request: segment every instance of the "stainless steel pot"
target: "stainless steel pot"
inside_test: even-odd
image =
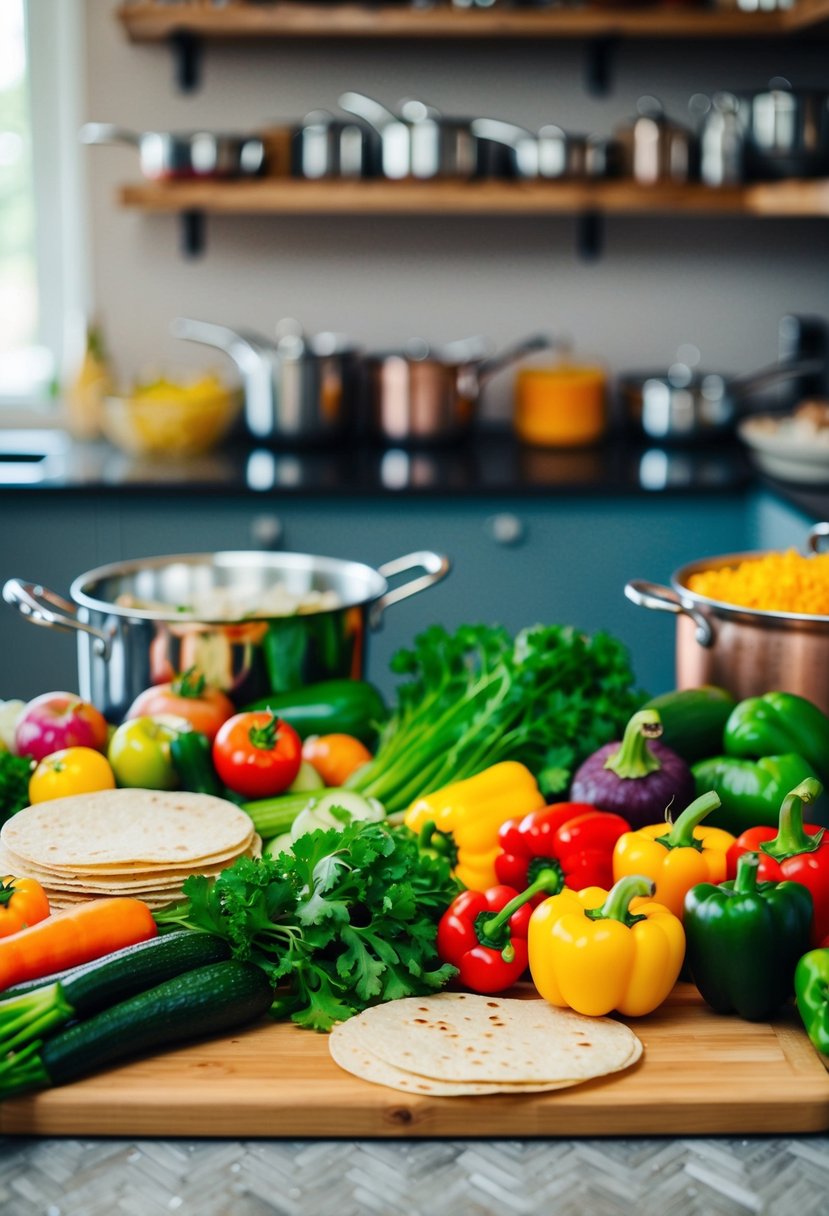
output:
[[[469,178],[479,174],[478,143],[472,131],[472,120],[445,118],[433,107],[415,99],[403,100],[399,106],[399,116],[374,99],[350,90],[339,97],[338,102],[342,109],[357,116],[375,129],[380,136],[382,175],[390,179],[398,180],[411,177],[424,180],[447,178]]]
[[[359,678],[364,672],[368,630],[380,628],[386,608],[435,584],[450,572],[449,559],[431,551],[414,552],[375,568],[357,562],[293,553],[227,551],[208,554],[176,555],[111,564],[77,576],[70,588],[71,602],[43,586],[13,578],[4,583],[3,598],[34,624],[77,633],[80,695],[95,704],[111,722],[119,722],[138,693],[195,665],[208,681],[226,691],[237,705],[319,680],[340,677]],[[271,590],[280,583],[294,596],[330,591],[338,597],[337,608],[280,616],[203,619],[175,608],[214,591],[255,597]],[[388,581],[411,570],[423,570],[419,576],[390,590]]]
[[[202,178],[223,178],[257,176],[265,168],[265,148],[263,139],[254,135],[222,134],[206,131],[179,133],[153,131],[138,133],[116,125],[92,122],[84,125],[80,132],[81,141],[87,144],[125,143],[138,147],[142,174],[150,180]]]
[[[380,142],[376,131],[366,124],[356,121],[342,121],[324,110],[310,112],[292,136],[292,171],[294,176],[312,180],[327,179],[362,179],[377,176],[380,166]]]
[[[480,118],[472,121],[471,128],[478,139],[494,145],[500,144],[507,152],[505,176],[528,180],[539,179],[570,179],[601,178],[613,175],[617,167],[618,149],[614,141],[591,135],[580,135],[567,132],[557,125],[549,124],[541,127],[537,133],[511,123],[496,119]]]
[[[810,177],[821,176],[829,171],[829,91],[793,89],[789,81],[781,77],[774,77],[766,89],[740,98],[740,115],[745,129],[747,174],[753,178]]]
[[[624,416],[636,429],[654,442],[679,443],[709,439],[733,430],[744,401],[752,395],[776,384],[822,371],[825,365],[823,359],[811,358],[778,363],[753,373],[737,376],[701,371],[681,358],[666,371],[630,372],[619,377],[618,388]]]
[[[385,441],[403,444],[455,441],[465,436],[471,428],[482,387],[494,375],[528,353],[553,347],[553,340],[549,335],[539,334],[524,339],[492,358],[475,357],[469,354],[469,342],[456,343],[435,353],[425,346],[417,355],[408,351],[371,355],[364,358],[364,408],[370,430]]]
[[[622,174],[643,185],[666,183],[682,184],[695,179],[697,172],[697,141],[692,131],[684,126],[667,118],[659,101],[652,96],[642,96],[637,103],[637,117],[618,126],[614,133],[619,145],[620,166]]]
[[[676,645],[676,687],[689,688],[707,684],[722,686],[740,699],[777,689],[803,695],[829,714],[829,616],[761,611],[738,607],[704,597],[689,590],[687,584],[692,575],[710,569],[718,569],[762,556],[759,552],[743,552],[699,560],[683,566],[672,575],[670,587],[642,580],[632,580],[623,588],[627,599],[639,606],[677,616]],[[829,536],[829,522],[815,524],[807,538],[808,550],[817,552],[823,539]]]
[[[325,333],[305,338],[296,322],[284,322],[277,327],[281,334],[274,341],[259,335],[193,319],[177,318],[170,324],[173,336],[219,348],[233,359],[241,375],[244,392],[244,420],[250,435],[265,443],[279,444],[316,445],[333,442],[343,437],[351,424],[355,413],[359,356],[357,347],[341,336]]]

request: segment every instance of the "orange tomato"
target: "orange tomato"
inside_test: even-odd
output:
[[[212,742],[223,723],[236,713],[236,708],[228,696],[217,688],[208,686],[201,675],[194,669],[190,669],[170,682],[152,686],[139,694],[127,712],[126,719],[167,715],[185,719],[197,731],[204,734]]]
[[[59,750],[45,757],[36,767],[29,780],[29,799],[32,804],[78,794],[83,794],[115,788],[115,781],[113,771],[106,757],[92,748],[79,746]]]
[[[6,876],[0,880],[0,937],[6,937],[45,919],[50,915],[50,907],[46,893],[40,883],[35,878]]]
[[[372,754],[360,740],[353,736],[342,733],[333,733],[328,735],[309,736],[303,744],[302,758],[314,767],[326,786],[339,788],[359,768],[372,759]]]

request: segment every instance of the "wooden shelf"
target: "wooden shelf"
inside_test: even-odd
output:
[[[266,178],[243,182],[177,182],[125,185],[118,192],[121,205],[149,212],[223,214],[324,215],[541,215],[593,213],[624,214],[753,215],[767,217],[829,217],[829,180],[786,181],[720,189],[697,185],[646,187],[628,182],[571,183],[567,182],[324,182]]]
[[[599,5],[545,10],[489,9],[472,11],[450,8],[373,7],[368,4],[328,4],[297,0],[283,0],[261,5],[232,3],[220,8],[194,0],[163,4],[145,0],[121,5],[117,14],[132,42],[157,42],[184,35],[213,40],[272,38],[277,39],[327,38],[348,39],[437,39],[474,40],[494,39],[639,38],[645,39],[696,38],[704,39],[769,38],[792,35],[829,23],[829,0],[798,0],[794,8],[765,13],[677,6],[603,7]]]

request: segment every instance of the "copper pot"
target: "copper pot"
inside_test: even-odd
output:
[[[680,568],[672,575],[670,587],[634,579],[625,585],[625,596],[636,605],[677,615],[676,650],[676,687],[685,689],[711,683],[726,688],[739,700],[773,690],[781,690],[804,696],[829,714],[829,616],[753,610],[713,600],[688,590],[688,578],[702,571],[736,565],[742,561],[763,556],[757,552],[745,552],[698,560]],[[815,524],[808,536],[808,549],[816,554],[822,538],[829,537],[829,522]]]
[[[418,351],[412,343],[408,351],[372,355],[365,358],[363,400],[368,427],[374,435],[387,442],[402,444],[438,443],[457,440],[466,436],[472,427],[481,390],[487,380],[530,353],[552,347],[553,339],[545,334],[537,334],[516,343],[492,358],[479,357],[481,343],[474,338],[454,343],[435,353],[424,347]]]

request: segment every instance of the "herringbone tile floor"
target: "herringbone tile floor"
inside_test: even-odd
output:
[[[735,1216],[829,1216],[829,1136],[796,1138],[583,1140],[577,1141],[344,1142],[43,1140],[7,1138],[0,1141],[0,1215],[7,1216],[254,1216],[543,1216]]]

